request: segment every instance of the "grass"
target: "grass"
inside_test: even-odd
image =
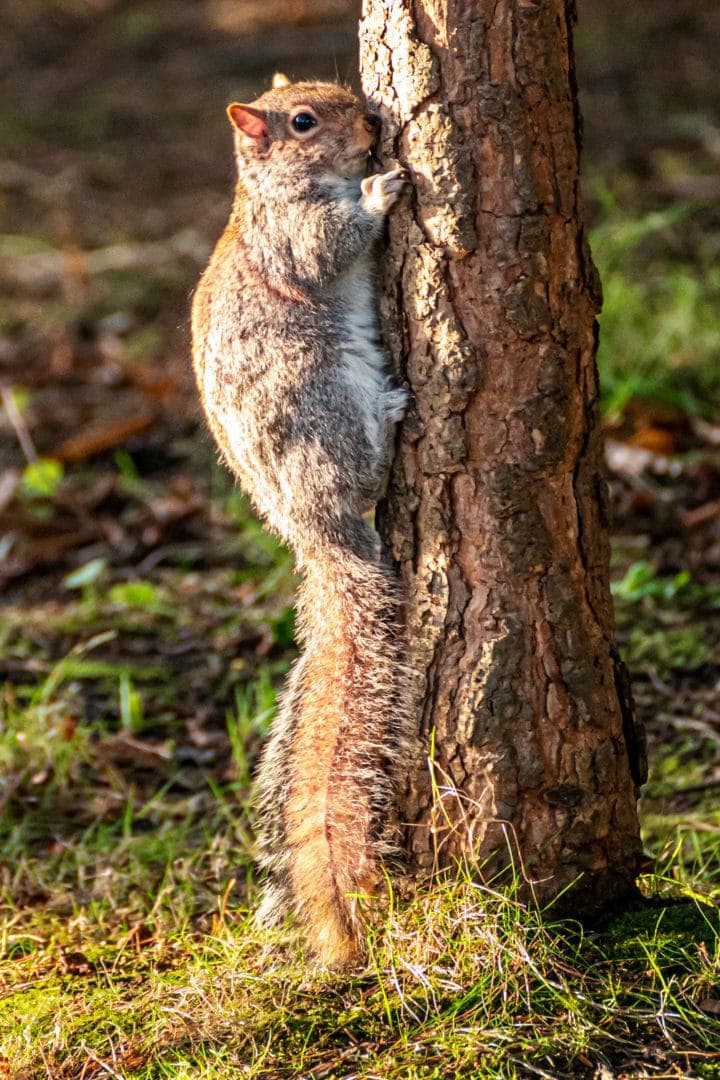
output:
[[[642,807],[645,843],[655,862],[641,881],[647,903],[589,929],[475,883],[463,869],[406,900],[394,899],[373,931],[371,964],[354,977],[314,972],[290,931],[260,932],[253,922],[252,767],[292,650],[291,561],[248,515],[245,503],[217,471],[209,531],[217,518],[234,522],[238,539],[213,531],[212,544],[227,544],[230,555],[220,566],[190,530],[170,562],[134,573],[94,550],[50,587],[30,576],[27,598],[2,610],[0,649],[12,675],[0,690],[0,1078],[267,1078],[350,1078],[644,1077],[720,1077],[720,817],[715,789],[678,799],[678,790],[702,787],[713,764],[718,726],[702,716],[703,700],[688,690],[687,711],[696,727],[666,727],[667,742],[651,747],[652,775]],[[119,10],[110,29],[112,55],[137,53],[142,69],[119,68],[131,95],[121,108],[99,88],[53,104],[45,92],[31,109],[11,106],[0,123],[2,155],[28,157],[67,189],[67,213],[59,216],[42,197],[10,190],[8,227],[37,231],[37,236],[0,236],[0,259],[25,264],[31,256],[114,242],[118,223],[145,234],[119,164],[136,160],[126,129],[139,129],[157,185],[139,171],[137,192],[155,189],[152,231],[179,228],[207,179],[180,175],[184,148],[197,139],[197,117],[178,92],[166,110],[169,68],[157,83],[145,76],[163,65],[140,47],[157,37],[160,5],[142,4]],[[605,291],[599,354],[603,407],[613,421],[638,397],[716,421],[720,384],[720,274],[716,265],[717,224],[698,203],[629,213],[602,189],[592,243]],[[56,345],[92,349],[86,330],[117,350],[114,366],[140,369],[151,355],[173,368],[174,326],[184,321],[194,263],[171,253],[165,265],[68,278],[60,294],[6,296],[0,332],[38,355],[52,355]],[[718,682],[717,587],[677,569],[666,571],[645,547],[642,562],[623,559],[616,588],[618,621],[637,683],[658,714],[668,707],[659,690],[702,666],[708,688]],[[23,472],[21,495],[39,519],[51,519],[55,489],[93,488],[92,469],[43,459]],[[163,478],[150,481],[130,446],[115,453],[124,491],[113,494],[110,515],[133,495],[137,512],[167,492]],[[51,69],[53,32],[37,41],[38,67],[28,52],[28,85]],[[624,104],[622,63],[602,93]],[[172,59],[188,42],[186,27],[163,51]],[[224,703],[212,722],[203,713],[210,700]],[[159,121],[172,142],[149,138]],[[144,113],[131,89],[141,85]],[[183,108],[184,136],[173,114]]]
[[[289,927],[271,934],[253,924],[252,822],[247,811],[251,786],[249,747],[257,746],[272,713],[276,682],[267,665],[235,690],[235,705],[227,716],[229,774],[208,774],[190,791],[180,763],[150,781],[139,767],[105,776],[104,746],[118,727],[135,731],[130,695],[157,685],[137,671],[91,660],[85,648],[54,666],[28,701],[5,702],[0,739],[7,775],[18,779],[19,815],[12,797],[5,810],[0,885],[0,1057],[16,1080],[45,1077],[202,1078],[442,1078],[589,1077],[602,1075],[711,1077],[720,1060],[720,916],[720,828],[709,814],[650,816],[647,835],[657,862],[640,881],[646,902],[590,928],[519,902],[510,890],[479,884],[461,869],[401,902],[393,898],[371,929],[371,960],[366,970],[351,976],[314,971]],[[663,578],[636,564],[615,587],[624,615],[650,617],[659,605],[689,602],[694,584],[685,577]],[[99,681],[116,692],[115,713],[90,725],[67,720],[79,684]],[[124,617],[124,605],[94,595],[82,601],[95,618]],[[656,771],[656,786],[666,774],[674,784],[693,762],[679,750]],[[158,723],[141,714],[152,738]],[[92,573],[83,588],[101,588]],[[167,600],[154,613],[163,618]]]
[[[658,574],[647,560],[637,560],[630,565],[621,579],[614,582],[611,587],[615,599],[618,628],[626,631],[625,658],[635,673],[674,669],[694,669],[715,664],[720,646],[720,630],[717,615],[720,610],[720,586],[715,583],[704,584],[694,580],[688,569],[669,575]]]
[[[705,208],[702,204],[686,203],[632,217],[622,212],[610,192],[599,190],[603,208],[589,239],[603,285],[603,307],[600,319],[600,343],[598,356],[604,410],[614,419],[634,397],[663,402],[702,416],[712,416],[720,399],[720,269],[709,246],[706,252],[701,244],[692,261],[670,255],[675,239],[697,219]]]
[[[36,675],[5,686],[0,707],[0,766],[5,778],[0,835],[0,1074],[23,1080],[45,1077],[200,1078],[467,1078],[720,1076],[720,817],[710,797],[684,808],[666,801],[678,787],[702,781],[708,735],[685,734],[656,750],[644,811],[645,839],[655,865],[640,881],[645,902],[589,928],[519,902],[511,892],[479,884],[463,869],[401,901],[393,897],[372,928],[370,964],[354,976],[316,972],[289,927],[271,934],[254,925],[252,769],[293,641],[291,558],[258,527],[238,493],[216,474],[212,515],[233,522],[238,534],[232,571],[184,566],[128,581],[96,555],[64,578],[65,602],[36,609],[6,607],[1,638],[6,657]],[[693,205],[627,221],[608,197],[592,241],[605,286],[600,359],[605,410],[616,417],[634,396],[664,401],[707,417],[720,388],[716,358],[720,341],[720,278],[715,267],[672,260],[660,251],[665,237],[694,219]],[[687,571],[659,574],[650,560],[625,561],[614,592],[633,670],[648,678],[716,662],[718,586],[693,579]],[[201,692],[233,704],[212,746],[187,741],[186,718],[199,708],[196,671],[203,667]],[[24,496],[42,510],[55,487],[69,481],[43,467],[26,475]],[[141,501],[153,494],[126,451],[116,459],[125,488]],[[203,642],[182,667],[167,661],[164,649],[184,634]],[[208,670],[211,658],[234,652],[222,672]],[[139,336],[130,348],[140,353],[156,344]]]
[[[445,1077],[591,1076],[599,1066],[635,1067],[651,1044],[656,1064],[694,1066],[694,1076],[720,1052],[720,1028],[708,1013],[720,976],[720,930],[717,910],[702,896],[703,884],[685,867],[685,890],[699,890],[693,899],[667,907],[657,903],[611,918],[596,932],[524,906],[459,873],[389,910],[372,937],[372,959],[366,971],[354,976],[319,973],[304,964],[291,938],[258,931],[245,907],[232,904],[230,881],[200,913],[192,888],[230,838],[220,830],[199,844],[199,835],[135,841],[116,841],[114,887],[87,905],[35,914],[18,911],[6,923],[0,979],[16,988],[0,1005],[0,1053],[13,1063],[14,1077],[119,1075],[127,1078],[174,1077]],[[95,873],[101,880],[110,838],[94,836],[82,845],[97,858]],[[69,884],[79,867],[77,852],[46,870]],[[645,890],[658,896],[669,888],[667,876],[645,878]],[[146,888],[148,866],[156,867],[157,885]],[[192,857],[177,856],[195,841]]]

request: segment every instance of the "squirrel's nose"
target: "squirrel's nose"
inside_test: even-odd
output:
[[[369,134],[377,135],[379,131],[381,124],[380,118],[373,114],[364,114],[363,121],[366,129]]]

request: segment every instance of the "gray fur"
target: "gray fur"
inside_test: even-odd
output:
[[[349,92],[329,84],[289,84],[282,79],[247,110],[261,118],[267,134],[257,138],[236,127],[235,143],[239,177],[231,218],[198,288],[193,305],[193,347],[195,371],[207,418],[225,459],[271,529],[293,547],[304,579],[299,602],[299,627],[306,649],[290,676],[260,768],[261,862],[270,871],[262,915],[275,918],[286,906],[302,907],[289,882],[293,851],[287,847],[283,810],[293,779],[293,747],[298,719],[307,694],[308,657],[328,639],[320,599],[330,587],[339,598],[355,648],[350,673],[338,672],[338,693],[347,706],[335,740],[331,788],[346,794],[348,785],[363,785],[370,794],[373,820],[368,841],[371,861],[387,850],[394,787],[407,733],[405,678],[397,619],[397,586],[375,534],[362,518],[385,488],[395,426],[406,408],[406,392],[393,386],[378,342],[372,260],[385,215],[407,180],[401,169],[362,179],[372,139],[358,102]],[[312,108],[319,130],[295,138],[288,123],[299,107]]]

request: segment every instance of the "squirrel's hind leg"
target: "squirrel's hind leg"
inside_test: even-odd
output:
[[[387,391],[383,394],[382,401],[386,422],[390,424],[398,423],[405,417],[409,403],[410,395],[408,390],[402,387],[392,389]]]

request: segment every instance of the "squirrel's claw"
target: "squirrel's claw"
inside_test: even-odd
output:
[[[361,203],[365,209],[372,213],[386,213],[395,202],[410,179],[409,174],[406,169],[399,167],[382,174],[375,174],[365,178],[361,182]]]

